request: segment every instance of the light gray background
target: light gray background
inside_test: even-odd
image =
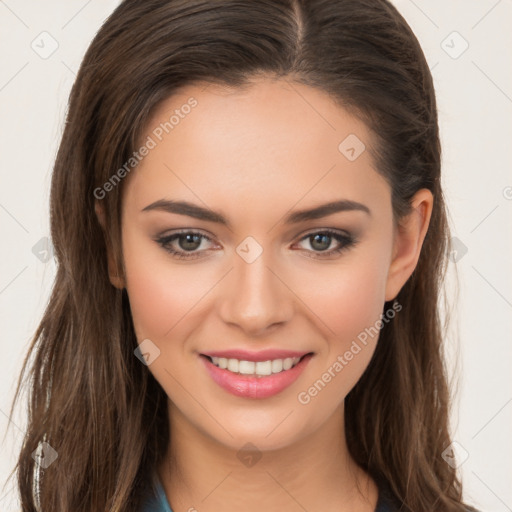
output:
[[[393,0],[420,40],[433,73],[437,92],[443,148],[444,182],[457,252],[450,264],[449,295],[455,303],[453,275],[457,269],[461,287],[447,350],[454,393],[452,428],[467,500],[483,511],[512,512],[512,441],[512,388],[510,379],[512,316],[512,175],[511,170],[512,114],[512,0]],[[49,236],[48,197],[52,164],[62,131],[68,95],[82,57],[97,29],[119,2],[112,0],[46,0],[0,0],[0,70],[1,140],[0,232],[2,244],[0,272],[0,389],[0,436],[4,436],[16,379],[26,350],[46,304],[55,270],[53,257],[45,263],[40,240]],[[15,460],[25,425],[24,411],[19,409],[1,446],[0,487],[4,484]],[[7,512],[20,510],[11,479],[5,488],[0,488],[0,510]],[[46,55],[56,43],[58,47],[50,56]]]

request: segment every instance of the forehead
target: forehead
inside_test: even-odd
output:
[[[129,177],[127,197],[140,209],[157,199],[179,195],[184,199],[209,198],[212,202],[239,201],[246,205],[263,201],[267,204],[294,204],[307,195],[314,195],[316,199],[338,199],[342,197],[360,201],[387,191],[387,183],[374,169],[369,150],[372,143],[370,131],[363,123],[337,104],[323,91],[286,80],[259,80],[244,88],[229,88],[214,84],[198,84],[185,87],[159,105],[148,122],[141,141],[150,141],[152,147]]]

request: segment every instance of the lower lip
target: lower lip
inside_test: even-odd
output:
[[[226,369],[222,369],[213,364],[206,356],[199,356],[213,380],[220,386],[229,392],[236,396],[247,398],[266,398],[278,394],[289,386],[298,378],[305,368],[313,354],[308,354],[301,359],[297,365],[290,369],[274,374],[268,376],[258,377],[251,375],[242,375],[233,373]]]

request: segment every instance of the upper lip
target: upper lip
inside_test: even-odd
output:
[[[243,360],[257,362],[262,362],[270,360],[302,357],[311,352],[303,351],[295,351],[280,349],[270,349],[253,352],[240,349],[235,349],[231,350],[204,352],[201,354],[210,357],[214,357]]]

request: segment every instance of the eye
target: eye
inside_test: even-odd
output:
[[[347,250],[357,243],[354,237],[348,233],[336,231],[331,229],[325,229],[323,230],[310,233],[301,239],[301,242],[307,241],[313,249],[312,251],[305,249],[314,254],[310,257],[319,258],[326,257],[341,253],[342,251]],[[332,246],[333,242],[337,243],[337,247],[329,249]]]
[[[181,232],[155,239],[162,247],[174,257],[178,259],[193,259],[200,257],[200,253],[206,250],[203,246],[203,241],[206,240],[212,242],[211,238],[199,232],[189,231],[183,231]]]
[[[201,257],[201,254],[209,249],[204,247],[203,241],[213,242],[210,237],[200,232],[192,231],[184,231],[157,238],[155,241],[176,259],[195,259]],[[356,244],[357,242],[353,236],[345,232],[341,232],[330,229],[313,232],[308,234],[301,239],[299,243],[308,241],[313,249],[312,250],[306,249],[305,250],[314,254],[310,257],[317,258],[327,257],[338,254]],[[334,241],[337,243],[337,247],[329,249]]]

